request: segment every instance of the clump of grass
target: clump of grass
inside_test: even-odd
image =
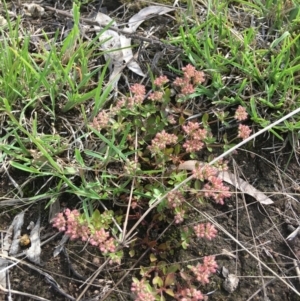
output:
[[[299,57],[299,36],[294,30],[294,26],[299,20],[299,14],[291,18],[288,12],[294,7],[291,2],[289,6],[281,1],[272,2],[248,1],[250,2],[238,1],[228,5],[221,1],[217,2],[212,1],[209,5],[203,1],[203,5],[194,4],[197,11],[205,6],[207,14],[201,17],[201,21],[192,21],[188,18],[180,28],[180,35],[172,37],[173,43],[183,47],[188,58],[196,66],[200,66],[210,74],[210,84],[197,89],[196,94],[201,97],[205,96],[210,98],[212,103],[227,108],[235,107],[239,104],[245,107],[253,123],[262,128],[285,115],[289,112],[299,107],[298,94],[298,75],[300,66]],[[296,119],[277,126],[270,131],[282,140],[287,132],[291,133],[299,130],[299,125]],[[191,22],[196,22],[195,26],[191,26]]]

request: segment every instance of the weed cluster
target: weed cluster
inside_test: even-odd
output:
[[[189,158],[195,158],[200,150],[207,150],[216,140],[205,116],[201,122],[186,121],[181,114],[176,114],[176,106],[184,104],[186,97],[193,93],[196,87],[205,81],[204,73],[196,70],[192,65],[188,65],[182,69],[183,75],[179,77],[169,86],[169,80],[163,76],[156,78],[153,82],[153,91],[147,94],[146,87],[140,84],[134,84],[130,89],[129,95],[122,98],[111,108],[100,111],[89,126],[95,135],[100,135],[108,141],[114,141],[116,137],[121,137],[127,141],[122,143],[124,149],[131,150],[124,163],[123,170],[123,177],[129,179],[134,185],[134,189],[123,201],[123,205],[128,206],[126,211],[105,211],[101,213],[97,210],[92,210],[89,216],[76,210],[65,209],[64,213],[60,213],[53,219],[53,226],[69,235],[72,240],[79,239],[99,248],[103,255],[110,257],[110,262],[120,264],[123,256],[121,226],[116,227],[116,223],[122,224],[131,216],[141,217],[155,200],[166,193],[166,199],[152,212],[151,221],[141,218],[143,222],[151,228],[155,223],[157,228],[163,227],[164,223],[181,225],[188,217],[190,204],[196,205],[207,199],[212,199],[219,204],[224,204],[224,199],[231,196],[229,189],[217,176],[220,171],[227,170],[227,162],[218,161],[213,167],[206,163],[199,162],[193,172],[194,181],[175,191],[171,189],[188,177],[186,171],[177,171],[176,166]],[[185,272],[178,264],[167,265],[165,261],[158,261],[152,258],[153,264],[141,270],[142,279],[133,278],[132,291],[136,296],[136,301],[159,300],[165,293],[172,296],[178,300],[203,300],[203,294],[195,288],[195,281],[204,285],[209,282],[209,276],[216,271],[217,265],[213,256],[205,256],[202,264],[187,267],[189,272]],[[180,228],[180,241],[176,243],[165,241],[164,254],[170,253],[174,247],[180,247],[187,248],[191,240],[197,238],[213,239],[217,235],[217,231],[211,223],[194,223],[194,226],[187,225]],[[107,187],[106,195],[111,195],[115,198],[121,199],[127,188],[129,181],[114,187]],[[234,117],[238,122],[247,119],[247,113],[243,107],[239,106]],[[251,131],[248,126],[239,124],[238,136],[244,139],[248,137]],[[148,177],[145,181],[145,175],[152,175],[157,172],[166,174],[164,179],[159,181],[154,177]],[[152,243],[152,250],[159,249],[156,242]],[[133,253],[137,251],[134,242],[131,247]],[[175,95],[171,97],[170,89],[174,89]]]
[[[247,118],[263,129],[299,106],[299,74],[300,66],[299,27],[300,9],[290,1],[209,1],[205,8],[204,1],[187,1],[187,10],[180,16],[179,31],[169,33],[169,43],[179,45],[191,63],[184,67],[180,76],[172,82],[164,76],[153,79],[151,90],[141,84],[135,84],[121,97],[111,104],[112,83],[105,83],[109,62],[91,67],[91,63],[104,54],[99,52],[99,39],[108,27],[104,28],[89,41],[82,39],[79,8],[76,4],[73,9],[73,27],[61,42],[58,34],[43,36],[44,40],[32,53],[33,41],[41,35],[20,35],[23,30],[20,19],[7,23],[8,35],[2,27],[3,38],[0,43],[0,85],[1,138],[0,161],[9,178],[8,169],[26,172],[29,178],[22,187],[12,180],[15,190],[11,193],[23,197],[26,192],[26,184],[42,178],[42,186],[25,200],[32,202],[43,199],[50,199],[47,206],[54,204],[63,193],[76,197],[78,209],[65,209],[52,220],[53,226],[74,240],[81,240],[95,247],[111,264],[119,265],[127,255],[138,259],[143,249],[150,251],[149,261],[139,268],[140,276],[133,275],[131,289],[136,301],[164,300],[171,296],[177,300],[190,301],[205,299],[203,292],[217,266],[214,256],[204,256],[201,263],[185,266],[168,259],[176,259],[176,250],[189,248],[195,239],[213,240],[217,234],[215,227],[193,215],[203,203],[211,200],[221,206],[231,194],[217,174],[227,169],[227,162],[219,161],[213,165],[209,164],[216,155],[214,147],[229,149],[240,139],[247,139],[253,130],[247,123]],[[291,140],[299,141],[299,117],[268,129],[283,141],[282,133],[289,132]],[[211,112],[193,115],[187,108],[194,100],[207,97]],[[226,128],[237,126],[230,137],[226,131],[221,140],[216,131],[216,123]],[[180,166],[188,160],[198,160],[191,174]],[[195,69],[191,64],[204,67],[207,73]],[[70,112],[80,119],[74,121]],[[199,16],[204,6],[205,16]],[[205,162],[198,161],[200,157],[205,157]],[[231,109],[238,107],[234,115]],[[168,67],[178,72],[173,65]],[[162,233],[158,237],[152,233]]]

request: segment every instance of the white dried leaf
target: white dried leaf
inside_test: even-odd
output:
[[[174,8],[170,8],[162,6],[148,6],[148,7],[141,9],[139,12],[129,19],[128,24],[124,29],[125,31],[130,33],[134,33],[139,26],[140,26],[142,22],[158,15],[162,15],[174,10]]]
[[[8,261],[6,259],[2,258],[0,258],[0,285],[4,288],[8,287],[7,286],[6,277],[6,270],[8,265]]]
[[[268,205],[273,204],[273,201],[269,198],[263,193],[255,188],[250,184],[242,179],[238,177],[235,180],[235,176],[232,172],[224,171],[219,173],[218,177],[222,179],[224,181],[234,186],[241,191],[252,196],[253,197],[262,204],[264,205]]]
[[[69,239],[69,236],[66,234],[65,233],[61,240],[58,246],[56,247],[55,248],[53,253],[53,257],[55,257],[59,255],[63,248],[65,244]]]
[[[13,232],[14,234],[9,253],[9,255],[16,255],[19,251],[20,247],[19,242],[19,238],[21,235],[21,229],[23,225],[24,221],[24,216],[25,212],[24,211],[17,215],[16,215],[14,219],[12,224],[13,226]]]
[[[145,76],[145,75],[136,61],[132,60],[127,64],[127,67],[133,72],[143,77]]]
[[[15,231],[16,243],[13,248],[17,253],[19,249],[18,238],[18,237],[21,232],[21,228],[24,222],[24,211],[17,215],[16,215],[13,221],[7,230],[4,238],[2,244],[2,253],[4,256],[8,256],[8,252],[12,247],[12,236]],[[7,288],[7,284],[6,280],[7,276],[8,262],[5,258],[0,258],[0,284],[3,288]]]
[[[120,43],[122,48],[123,58],[126,63],[128,63],[133,57],[131,46],[131,38],[127,38],[126,36],[122,35],[120,35]]]
[[[123,64],[123,54],[121,49],[120,39],[119,34],[113,31],[109,30],[108,30],[100,37],[100,41],[103,41],[100,48],[106,52],[104,55],[106,61],[110,60],[110,69],[114,68],[114,69]]]
[[[221,271],[222,276],[225,278],[227,278],[229,274],[229,270],[224,266],[222,266]]]
[[[96,17],[95,20],[100,26],[105,26],[109,24],[110,22],[113,26],[117,27],[117,23],[111,18],[107,15],[101,12],[98,12]]]
[[[131,45],[131,38],[127,38],[126,36],[122,35],[120,35],[120,40],[122,49],[123,59],[129,69],[133,72],[143,77],[145,76],[145,75],[140,67],[136,61],[134,60]]]
[[[221,254],[229,257],[230,258],[238,259],[236,258],[238,257],[231,252],[226,249],[222,249],[222,250]]]
[[[115,31],[114,30],[107,29],[101,35],[99,39],[102,43],[100,48],[105,51],[110,51],[115,50],[117,51],[109,52],[106,55],[106,59],[111,58],[109,59],[116,60],[122,60],[122,52],[120,49],[121,47],[120,38],[119,34]],[[106,25],[110,23],[115,27],[117,28],[117,23],[107,15],[103,13],[99,12],[98,13],[95,19],[95,21],[100,25],[104,24]],[[100,30],[100,27],[94,27],[99,30]]]
[[[119,78],[120,80],[121,73],[123,69],[123,66],[118,65],[114,65],[114,67],[112,73],[111,73],[109,78],[109,82],[112,86],[112,87],[116,89],[118,84]]]
[[[298,226],[286,239],[287,241],[291,241],[295,239],[296,236],[297,238],[297,236],[300,231],[300,226]]]
[[[203,166],[203,163],[195,160],[188,160],[184,162],[179,165],[178,168],[180,170],[188,170],[192,171],[193,170],[200,165],[201,166]]]
[[[102,33],[99,39],[101,43],[100,49],[106,52],[104,55],[106,61],[110,61],[109,69],[112,70],[110,76],[109,81],[115,86],[117,85],[120,75],[118,75],[120,69],[122,68],[120,67],[123,63],[123,54],[121,49],[121,45],[120,36],[117,32],[113,30],[108,29]],[[107,15],[99,11],[95,19],[95,21],[100,25],[106,25],[110,23],[117,28],[117,23]],[[94,27],[99,30],[100,30],[100,27]]]
[[[235,176],[234,174],[228,171],[222,171],[216,176],[219,178],[223,180],[223,181],[232,185],[242,192],[250,195],[256,199],[259,202],[264,205],[269,205],[275,203],[263,193],[252,186],[252,185],[240,178]],[[194,160],[189,160],[179,165],[178,169],[181,170],[193,170],[197,167],[195,166],[200,166],[200,167],[204,165],[204,164],[205,163]]]
[[[2,250],[2,254],[7,255],[11,247],[12,239],[14,228],[14,224],[16,221],[16,216],[15,218],[12,224],[11,224],[6,232],[5,238],[3,239]],[[24,218],[24,213],[22,213],[21,214]],[[19,214],[18,216],[20,216]],[[19,220],[19,217],[18,218]]]
[[[35,18],[39,18],[44,15],[45,11],[43,7],[37,4],[33,3],[27,3],[23,4],[23,6],[25,15]]]
[[[32,230],[33,229],[35,225],[33,221],[30,221],[29,225],[27,226],[27,230]]]
[[[123,51],[119,50],[121,46],[120,38],[119,34],[115,31],[111,30],[107,30],[99,37],[101,44],[101,49],[107,51],[111,51],[113,52],[109,52],[109,55],[113,54],[117,52],[123,53],[121,52]],[[112,51],[112,50],[116,50],[117,51]]]
[[[3,288],[7,288],[7,278],[6,280],[7,274],[8,260],[5,259],[0,257],[0,284]],[[3,240],[2,249],[2,253],[4,256],[8,256],[8,252],[11,245],[11,239],[13,232],[13,225],[10,225],[9,229],[8,229],[4,239]],[[1,233],[1,237],[2,239],[2,235]]]
[[[40,243],[41,245],[40,238],[40,217],[31,231],[30,236],[31,245],[30,248],[26,250],[26,254],[28,259],[32,262],[36,264],[41,265],[41,261],[40,256],[41,252],[41,248]]]
[[[114,69],[111,72],[109,81],[116,87],[118,82],[125,63],[128,68],[133,72],[141,76],[145,76],[142,70],[138,64],[134,59],[131,47],[131,38],[127,38],[126,36],[119,34],[115,31],[108,29],[100,37],[100,41],[102,41],[101,48],[102,50],[106,51],[105,55],[105,59],[111,61],[110,69]],[[141,10],[130,19],[127,26],[123,30],[129,33],[134,33],[144,20],[148,19],[157,15],[162,15],[175,9],[161,6],[150,6]],[[103,13],[99,12],[94,20],[101,26],[105,26],[110,23],[115,27],[118,28],[118,26],[116,22],[112,20],[109,16]],[[95,28],[100,30],[100,28],[96,27]]]
[[[2,27],[8,24],[7,20],[2,16],[0,16],[0,26]]]

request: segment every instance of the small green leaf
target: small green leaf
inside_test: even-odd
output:
[[[23,171],[31,173],[35,173],[40,174],[41,172],[37,169],[35,169],[35,168],[31,166],[29,167],[18,163],[13,161],[10,162],[11,166],[12,166],[20,170],[24,170]]]
[[[157,260],[156,256],[152,253],[150,255],[150,261],[153,262],[157,261]]]
[[[85,164],[80,152],[78,149],[75,149],[75,157],[77,162],[83,167],[85,167]]]
[[[169,288],[164,291],[170,296],[174,297],[175,295],[173,290]]]
[[[202,189],[202,185],[201,181],[197,179],[198,180],[195,180],[194,186],[196,190],[200,191]]]
[[[158,285],[160,287],[164,286],[163,285],[163,281],[161,277],[157,276],[155,277],[154,277],[152,281],[153,285]]]
[[[174,273],[180,270],[180,266],[177,262],[176,264],[171,264],[173,265],[168,266],[167,271],[169,273]]]
[[[204,125],[204,126],[208,124],[209,115],[206,113],[204,113],[202,117],[202,122]]]
[[[67,167],[69,166],[65,167],[64,168],[64,175],[73,175],[78,174],[78,169],[77,169],[73,167]]]
[[[94,210],[94,211],[92,215],[91,220],[93,223],[100,223],[101,221],[101,215],[98,209]]]
[[[283,40],[289,36],[290,36],[290,33],[287,31],[285,31],[281,36],[273,41],[270,46],[270,49],[274,48]]]
[[[189,245],[188,244],[186,241],[183,241],[181,244],[182,248],[186,250]]]

